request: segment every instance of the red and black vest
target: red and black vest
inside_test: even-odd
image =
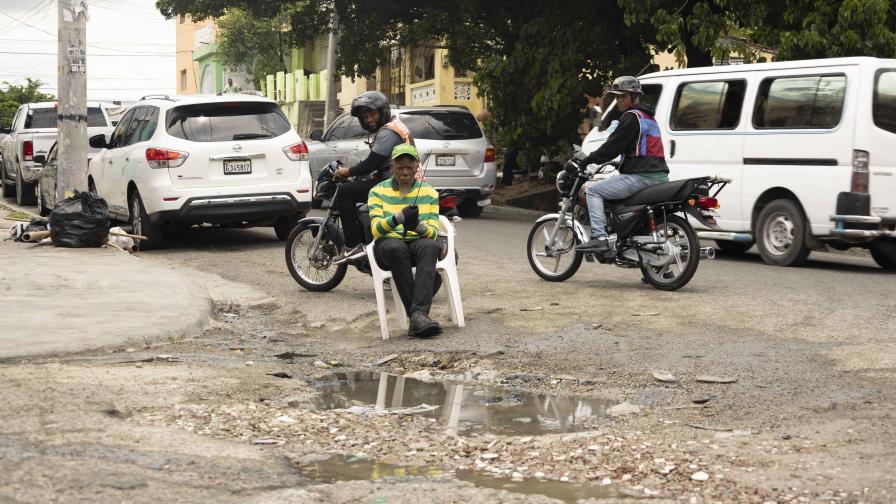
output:
[[[637,140],[624,154],[620,173],[629,174],[655,172],[669,172],[665,159],[660,128],[654,117],[643,110],[631,108],[622,115],[632,113],[638,119],[640,128]]]

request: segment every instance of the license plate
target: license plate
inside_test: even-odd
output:
[[[436,166],[455,166],[455,155],[436,155]]]
[[[223,160],[223,172],[225,175],[242,174],[252,174],[251,159],[244,159],[242,160]]]

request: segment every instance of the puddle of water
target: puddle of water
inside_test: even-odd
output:
[[[386,373],[359,372],[355,373],[337,373],[311,383],[320,393],[311,399],[312,407],[323,410],[350,408],[354,406],[366,406],[381,409],[417,407],[423,404],[434,406],[431,410],[418,414],[436,419],[447,428],[461,434],[484,432],[502,435],[533,435],[584,430],[584,419],[606,416],[606,411],[614,402],[600,399],[524,393],[473,385],[443,382],[427,382]]]
[[[305,477],[314,481],[326,483],[335,483],[340,481],[377,480],[384,478],[424,477],[429,478],[453,478],[471,483],[478,487],[494,489],[530,495],[538,494],[570,503],[574,503],[581,499],[613,497],[615,493],[611,489],[549,480],[530,479],[515,481],[504,478],[496,478],[490,475],[470,470],[446,471],[434,466],[424,465],[402,465],[385,463],[367,459],[340,455],[334,455],[325,459],[298,464],[298,470]]]

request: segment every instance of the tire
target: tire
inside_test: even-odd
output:
[[[555,252],[549,251],[545,233],[550,234],[559,219],[555,218],[536,223],[530,232],[527,241],[527,256],[531,267],[538,276],[547,281],[562,282],[573,276],[582,264],[583,254],[575,252],[574,246],[581,243],[572,226],[568,225],[558,231],[558,235],[555,239]],[[541,263],[541,257],[550,260],[549,252],[555,254],[553,272],[548,264]],[[570,258],[570,263],[561,270],[560,263],[565,257]]]
[[[896,240],[890,239],[878,239],[870,244],[870,253],[875,262],[884,269],[890,271],[896,271]]]
[[[161,230],[150,221],[147,214],[139,192],[135,189],[130,198],[129,204],[130,212],[130,221],[132,233],[144,236],[148,239],[137,241],[138,249],[142,251],[161,248],[164,242],[164,238]]]
[[[748,251],[755,243],[751,241],[749,242],[726,240],[715,240],[716,246],[722,251],[728,254],[742,254]]]
[[[670,230],[667,238],[667,250],[681,259],[661,267],[654,266],[642,261],[641,270],[645,282],[657,289],[667,291],[674,291],[683,287],[692,279],[699,265],[700,255],[700,245],[696,233],[687,220],[677,215],[667,215],[665,229]]]
[[[15,186],[9,183],[7,179],[7,173],[5,163],[0,164],[0,185],[2,185],[2,197],[15,197]]]
[[[287,240],[292,230],[303,217],[305,216],[301,215],[299,216],[295,216],[276,219],[273,227],[278,240],[283,241]]]
[[[798,204],[794,201],[789,199],[779,199],[771,202],[764,207],[759,215],[754,234],[759,252],[763,260],[768,264],[779,266],[798,266],[804,264],[811,251],[805,241],[806,225],[806,219]]]
[[[290,273],[296,282],[308,291],[317,292],[325,292],[331,290],[340,284],[346,274],[348,265],[344,263],[337,265],[332,265],[332,260],[337,254],[338,247],[328,239],[322,238],[319,247],[318,257],[312,259],[308,254],[314,238],[320,230],[320,223],[305,222],[294,227],[286,240],[285,259]]]
[[[18,169],[16,172],[16,201],[19,206],[31,206],[36,204],[33,184],[26,184],[22,178],[21,173]]]
[[[477,200],[466,200],[461,203],[458,207],[458,211],[461,217],[468,218],[476,218],[480,217],[483,212],[484,208],[483,206],[479,206]]]
[[[38,214],[42,217],[48,217],[52,211],[46,207],[45,201],[42,194],[42,187],[39,179],[37,184],[35,186],[35,195],[37,202]]]

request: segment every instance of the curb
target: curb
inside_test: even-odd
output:
[[[547,212],[520,208],[516,207],[495,205],[489,205],[483,209],[483,215],[487,216],[506,217],[513,217],[531,219],[536,219],[546,214]]]

